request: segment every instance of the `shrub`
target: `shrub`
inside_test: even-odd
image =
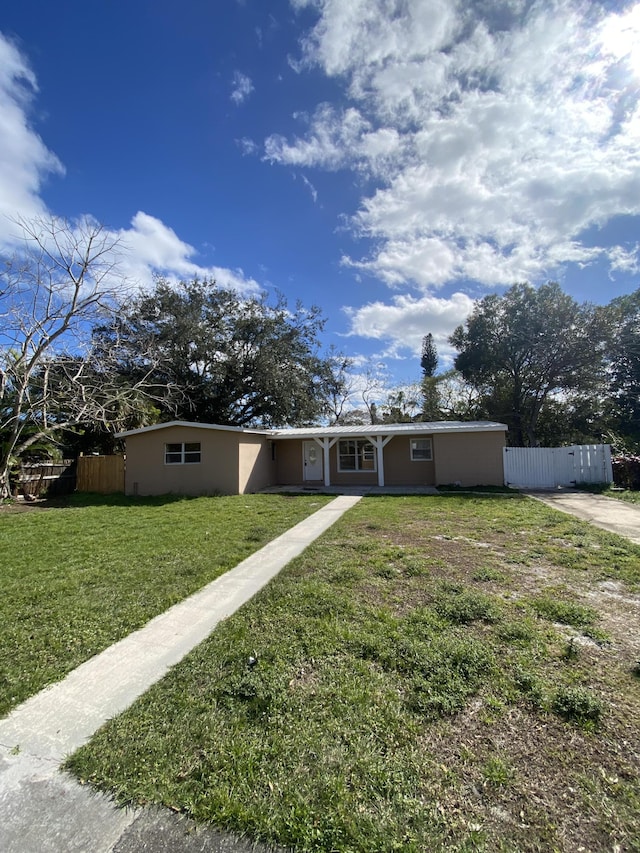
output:
[[[582,724],[590,723],[596,726],[599,722],[603,711],[601,700],[584,688],[571,688],[567,687],[558,689],[553,699],[552,704],[553,711],[566,720]]]
[[[612,458],[612,463],[613,477],[615,485],[622,488],[632,490],[640,490],[640,455],[622,455]]]
[[[592,625],[598,618],[597,612],[591,608],[586,606],[551,598],[544,597],[540,597],[533,600],[532,604],[538,615],[545,617],[551,621],[573,626],[577,628],[582,628]]]

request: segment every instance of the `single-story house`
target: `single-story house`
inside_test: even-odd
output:
[[[127,494],[151,495],[172,493],[190,495],[203,495],[216,493],[239,494],[259,491],[270,486],[422,486],[458,483],[462,486],[503,484],[503,454],[507,425],[491,422],[443,422],[267,429],[255,429],[187,422],[170,422],[119,433],[126,441],[125,490]]]

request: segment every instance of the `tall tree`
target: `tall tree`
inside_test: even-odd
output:
[[[421,360],[420,362],[424,377],[432,377],[435,373],[438,363],[438,355],[436,346],[434,342],[432,333],[429,333],[423,337]]]
[[[640,288],[632,294],[614,299],[608,307],[612,326],[611,346],[608,353],[610,376],[610,384],[615,422],[614,427],[621,437],[634,449],[640,449]]]
[[[160,277],[153,289],[133,300],[116,328],[95,330],[104,348],[109,349],[115,333],[121,344],[121,374],[134,380],[149,370],[149,355],[163,367],[156,380],[180,387],[185,397],[177,402],[178,416],[189,420],[241,426],[254,425],[267,426],[310,425],[327,412],[329,387],[339,379],[335,373],[335,356],[325,359],[319,353],[319,335],[324,323],[318,308],[305,309],[300,303],[291,311],[282,298],[271,304],[265,298],[243,297],[233,290],[219,287],[212,281],[193,280],[175,285]]]
[[[438,379],[435,375],[438,363],[438,355],[436,346],[433,339],[433,335],[429,333],[422,340],[421,368],[423,373],[421,384],[422,406],[422,420],[427,421],[437,421],[441,417],[438,386]]]
[[[114,378],[111,354],[92,347],[90,329],[92,324],[113,317],[123,292],[123,279],[117,270],[118,240],[101,226],[89,220],[73,224],[55,217],[49,219],[19,220],[24,245],[13,257],[5,259],[0,276],[0,486],[0,498],[10,494],[9,476],[11,467],[35,445],[65,429],[100,422],[109,428],[114,410],[134,412],[139,404],[148,405],[144,389],[147,376],[141,375],[133,387]]]
[[[557,283],[549,283],[536,288],[526,284],[514,284],[503,296],[489,295],[477,303],[465,326],[459,326],[449,340],[458,351],[455,365],[465,379],[480,390],[484,407],[491,416],[509,424],[511,444],[534,446],[538,444],[537,425],[543,406],[554,394],[592,388],[601,378],[608,331],[604,312],[588,304],[581,305],[563,292]]]

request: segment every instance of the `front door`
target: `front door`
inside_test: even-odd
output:
[[[313,481],[321,480],[323,476],[323,471],[322,450],[315,441],[303,441],[303,455],[304,481]]]

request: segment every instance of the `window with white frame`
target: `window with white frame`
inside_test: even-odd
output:
[[[341,472],[369,472],[376,471],[376,453],[375,448],[368,440],[354,439],[340,440],[338,447],[338,470]]]
[[[411,461],[432,461],[432,444],[430,438],[410,439],[410,445]]]
[[[201,444],[198,442],[179,442],[175,443],[169,443],[165,444],[165,464],[192,464],[201,462]]]

